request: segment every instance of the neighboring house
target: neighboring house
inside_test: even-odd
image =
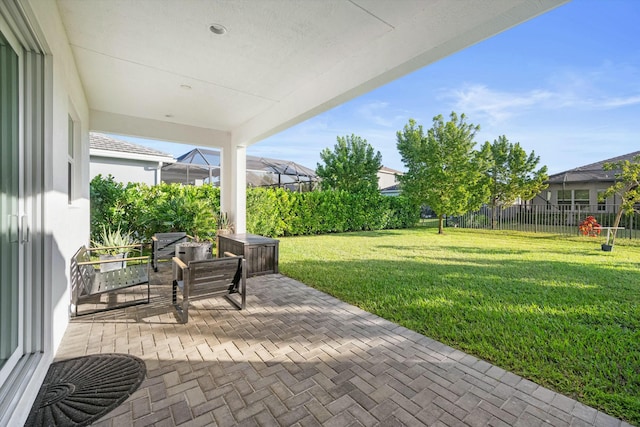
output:
[[[377,174],[378,178],[378,187],[382,195],[391,196],[398,196],[400,193],[398,176],[403,175],[403,172],[386,167],[382,166]]]
[[[398,176],[403,174],[403,172],[386,167],[382,166],[377,173],[378,179],[378,187],[381,191],[385,190],[389,190],[390,188],[395,186],[399,183]]]
[[[161,169],[163,165],[170,164],[176,161],[172,155],[153,149],[123,141],[103,134],[91,132],[90,137],[90,180],[99,174],[106,177],[110,174],[119,182],[126,184],[130,182],[154,185],[161,183]]]
[[[280,187],[295,191],[310,191],[315,188],[319,180],[314,170],[288,160],[282,160],[246,155],[246,186],[251,187]],[[204,183],[210,183],[216,186],[220,186],[220,164],[221,154],[219,150],[200,148],[196,148],[180,156],[175,163],[162,167],[162,181],[169,183],[179,183],[193,185],[200,185]]]
[[[611,198],[601,202],[598,196],[614,183],[617,171],[605,171],[602,166],[606,163],[612,163],[624,160],[632,161],[635,156],[640,155],[640,150],[631,153],[579,167],[549,176],[548,183],[549,187],[532,200],[533,205],[541,205],[556,206],[562,209],[571,210],[589,210],[593,212],[614,212],[620,200]]]

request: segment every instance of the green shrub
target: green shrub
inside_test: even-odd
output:
[[[247,214],[247,231],[251,233],[272,237],[284,235],[287,230],[291,203],[290,199],[292,194],[296,194],[281,188],[253,188],[247,190],[246,204]]]
[[[405,228],[415,225],[419,220],[419,208],[404,197],[387,197],[377,194],[355,194],[340,190],[316,191],[301,193],[293,192],[280,188],[249,188],[247,192],[247,232],[274,237],[288,235],[305,235],[392,228]],[[114,181],[113,177],[103,178],[99,176],[91,181],[92,239],[97,239],[103,224],[112,229],[118,228],[132,233],[135,239],[147,241],[157,232],[185,231],[204,240],[214,239],[216,230],[216,215],[220,210],[220,189],[209,185],[195,187],[164,183],[151,187],[144,184],[130,184],[125,187]]]
[[[92,179],[90,183],[90,218],[91,240],[99,240],[103,226],[112,229],[122,228],[128,230],[128,227],[122,227],[120,206],[124,197],[125,189],[122,183],[116,182],[112,174],[105,177],[99,174]]]
[[[377,194],[350,193],[342,190],[332,190],[297,193],[278,188],[256,188],[247,190],[247,232],[273,237],[287,235],[307,235],[392,228],[405,228],[413,226],[419,221],[419,208],[406,197],[388,197]]]
[[[215,237],[216,227],[216,220],[215,215],[219,210],[219,190],[211,185],[195,186],[184,186],[180,184],[169,184],[163,183],[153,187],[142,185],[131,188],[131,196],[141,202],[142,206],[138,205],[131,200],[132,211],[137,211],[138,219],[137,228],[147,240],[155,233],[162,232],[184,231],[200,240],[211,240]]]

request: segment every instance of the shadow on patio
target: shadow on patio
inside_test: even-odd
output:
[[[187,425],[194,426],[217,425],[447,425],[500,426],[523,425],[590,425],[613,426],[626,425],[618,420],[478,359],[387,321],[281,275],[269,275],[248,279],[247,310],[238,311],[222,298],[193,302],[188,324],[179,324],[170,303],[170,264],[165,264],[152,277],[152,303],[74,319],[67,330],[56,360],[98,353],[128,353],[142,358],[147,365],[147,377],[139,388],[128,400],[95,424],[102,426]]]

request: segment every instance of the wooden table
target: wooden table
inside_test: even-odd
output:
[[[223,257],[225,252],[230,252],[236,255],[244,256],[246,261],[247,273],[247,277],[258,275],[267,274],[278,273],[279,240],[252,234],[245,233],[243,234],[221,234],[218,236],[217,253],[217,257]]]

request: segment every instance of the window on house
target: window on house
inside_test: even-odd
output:
[[[557,202],[558,206],[571,206],[572,202],[572,197],[571,190],[558,190],[557,193]]]
[[[590,197],[589,190],[574,190],[574,203],[577,207],[577,205],[583,206],[587,205],[587,207],[590,203]]]
[[[606,190],[599,190],[597,191],[598,197],[598,201],[597,210],[600,211],[606,211],[607,209],[607,205],[606,207],[607,202],[606,199],[600,198],[604,195],[605,191]]]

